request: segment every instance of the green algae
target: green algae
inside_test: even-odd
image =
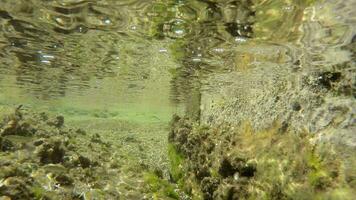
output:
[[[141,130],[136,126],[127,122],[118,120],[102,125],[106,130],[90,121],[84,121],[76,126],[65,123],[60,126],[56,122],[63,117],[54,117],[45,113],[36,113],[23,109],[20,114],[21,118],[15,118],[6,116],[0,125],[0,147],[8,140],[13,142],[13,148],[0,148],[0,193],[13,199],[115,199],[119,198],[128,199],[135,199],[145,196],[150,197],[157,196],[158,200],[166,197],[177,199],[174,184],[169,183],[167,177],[149,177],[154,191],[145,189],[144,173],[156,168],[162,172],[166,170],[166,155],[165,146],[160,140],[146,134],[148,126],[141,127]],[[152,125],[152,132],[156,132],[155,136],[161,133],[160,139],[165,133],[161,126]],[[120,128],[120,135],[114,134],[110,131],[113,127]],[[32,131],[34,133],[22,140],[22,133]],[[155,153],[145,153],[147,149],[157,150]],[[97,129],[88,128],[88,124]],[[146,146],[151,144],[155,147]],[[98,132],[99,128],[103,132]],[[143,135],[147,138],[142,139]]]
[[[154,173],[145,173],[144,175],[144,179],[149,188],[150,192],[152,192],[153,196],[153,199],[169,198],[172,199],[179,199],[179,195],[175,190],[175,186],[171,183],[161,178],[157,175]]]
[[[192,196],[201,199],[226,199],[239,197],[245,199],[338,199],[338,196],[346,195],[344,199],[353,198],[351,186],[346,180],[342,160],[338,159],[338,154],[333,151],[333,146],[325,144],[312,144],[313,136],[307,133],[296,133],[282,128],[281,124],[276,123],[268,129],[254,131],[249,123],[240,124],[238,130],[229,124],[217,127],[193,126],[188,134],[183,127],[187,127],[186,119],[181,119],[172,125],[171,145],[177,149],[181,149],[179,158],[184,157],[179,163],[190,168],[183,168],[185,176],[178,177],[186,183],[191,181],[204,196],[194,195],[200,192],[189,192]],[[213,150],[209,149],[210,143],[216,144]],[[183,140],[179,139],[184,135],[188,138]],[[177,156],[170,156],[172,159],[177,160]],[[194,145],[190,145],[188,141],[194,141]],[[236,194],[236,197],[231,197],[230,194]]]
[[[327,168],[322,166],[322,162],[320,158],[314,153],[310,153],[310,154],[308,157],[307,163],[309,168],[310,168],[310,171],[308,175],[308,180],[311,186],[316,189],[322,189],[331,185],[331,179],[328,174],[325,170],[324,168]]]
[[[170,172],[172,176],[173,180],[178,181],[184,176],[183,169],[183,164],[184,158],[182,154],[178,152],[172,144],[169,144],[168,147],[168,156],[170,163]]]
[[[43,187],[39,186],[34,186],[31,188],[31,192],[33,193],[36,200],[47,199],[45,198],[46,196],[46,191]]]
[[[199,188],[199,184],[191,177],[190,177],[185,169],[187,167],[186,164],[186,158],[184,158],[183,154],[178,151],[175,147],[173,143],[169,143],[168,146],[168,156],[170,163],[170,173],[173,180],[176,184],[178,188],[178,189],[184,193],[184,195],[187,195],[193,199],[191,200],[198,200],[202,198],[202,194]]]

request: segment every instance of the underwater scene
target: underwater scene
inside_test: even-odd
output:
[[[356,200],[356,0],[0,0],[0,200]]]

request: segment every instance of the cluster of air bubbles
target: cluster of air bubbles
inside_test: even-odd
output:
[[[163,30],[166,35],[167,36],[173,38],[181,38],[185,37],[188,33],[188,29],[189,30],[187,22],[181,19],[172,19],[172,20],[168,22],[168,23],[164,25]]]
[[[43,52],[43,51],[39,51],[37,52],[38,54],[38,59],[40,63],[47,64],[51,64],[52,62],[55,58],[53,55],[46,53]]]

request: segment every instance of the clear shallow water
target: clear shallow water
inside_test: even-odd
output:
[[[63,107],[68,109],[101,110],[119,110],[123,113],[129,107],[143,115],[152,113],[158,115],[156,118],[167,118],[172,109],[168,99],[169,93],[169,69],[177,68],[177,64],[169,54],[169,40],[152,40],[148,34],[150,22],[145,13],[149,11],[152,6],[149,2],[120,2],[54,1],[23,1],[13,2],[1,1],[1,31],[1,78],[2,102],[13,103],[28,103],[34,105],[46,105],[50,108],[57,107]],[[127,111],[129,116],[131,111]]]
[[[28,103],[60,106],[85,107],[82,109],[115,109],[140,106],[161,112],[163,116],[168,117],[167,110],[174,111],[172,104],[183,101],[191,103],[198,98],[204,79],[211,74],[239,71],[264,62],[282,64],[297,63],[296,68],[305,71],[315,70],[326,65],[341,63],[350,59],[350,52],[340,49],[351,41],[354,32],[353,1],[337,2],[327,1],[322,3],[307,1],[290,2],[260,1],[136,1],[6,1],[1,3],[0,67],[1,85],[1,103]]]
[[[302,86],[298,80],[306,79],[324,84],[326,88],[331,87],[329,81],[325,81],[323,73],[335,71],[335,66],[341,63],[349,63],[342,87],[335,89],[335,93],[341,93],[348,100],[354,98],[354,80],[355,4],[352,0],[342,1],[257,1],[198,0],[194,1],[126,0],[81,1],[75,0],[58,1],[42,0],[18,1],[0,0],[0,105],[5,108],[24,104],[27,108],[63,114],[70,123],[105,133],[106,127],[112,131],[125,126],[115,127],[115,119],[136,124],[135,128],[128,128],[127,134],[133,131],[140,132],[142,138],[160,132],[158,137],[164,138],[167,124],[173,113],[183,112],[195,119],[199,119],[204,122],[234,121],[237,113],[228,109],[239,99],[233,95],[238,91],[247,91],[241,94],[244,105],[239,108],[246,119],[252,116],[258,116],[256,124],[263,123],[263,119],[270,115],[271,107],[269,103],[258,113],[254,110],[243,110],[250,105],[260,106],[264,103],[254,101],[262,92],[279,90],[288,91]],[[267,95],[263,102],[273,101]],[[151,142],[147,148],[154,148]],[[165,152],[164,143],[160,147]],[[307,129],[315,130],[316,126]]]

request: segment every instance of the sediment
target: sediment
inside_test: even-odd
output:
[[[32,111],[26,107],[20,107],[11,112],[1,113],[3,120],[0,125],[0,199],[12,200],[39,199],[59,200],[72,199],[84,200],[91,199],[149,199],[154,197],[166,199],[178,199],[178,194],[174,185],[169,183],[166,176],[165,140],[159,140],[167,131],[161,130],[162,126],[156,127],[153,124],[150,130],[158,134],[150,135],[146,132],[149,126],[145,126],[144,130],[140,126],[133,125],[128,122],[116,120],[110,125],[110,119],[106,119],[105,129],[98,122],[97,118],[84,120],[79,122],[66,122],[64,116]],[[86,129],[82,127],[91,127]]]

